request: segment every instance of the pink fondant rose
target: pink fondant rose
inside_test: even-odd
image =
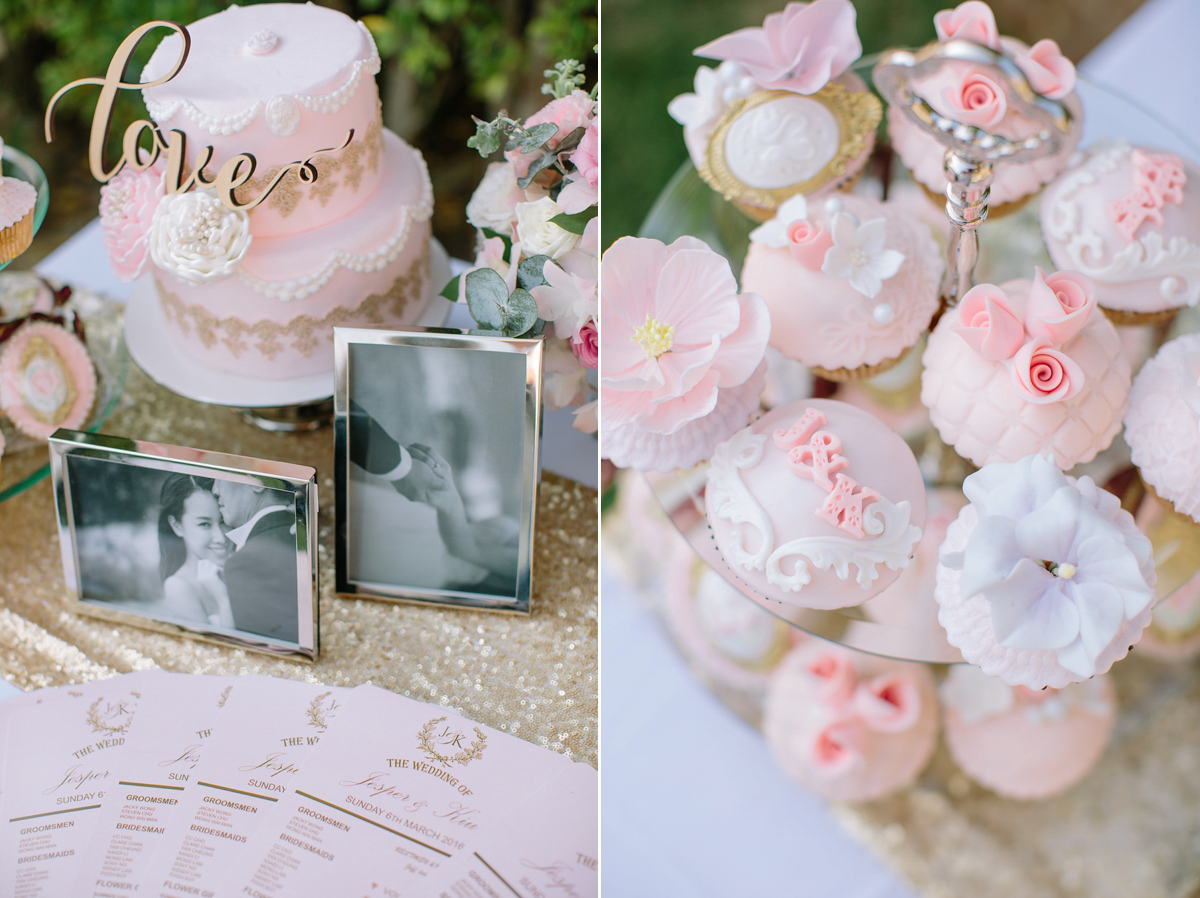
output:
[[[131,282],[143,273],[148,255],[150,226],[157,206],[164,194],[162,171],[158,166],[142,171],[136,171],[127,166],[100,189],[101,195],[99,210],[104,244],[116,276],[123,282]]]
[[[974,287],[965,294],[960,304],[960,325],[953,330],[986,360],[995,361],[1011,358],[1024,342],[1024,328],[1021,321],[1012,310],[1007,296],[1000,287],[990,284],[981,284]]]
[[[852,719],[835,721],[818,732],[813,744],[811,760],[816,770],[832,775],[845,772],[864,763],[861,745],[863,734],[863,728],[860,722]]]
[[[821,270],[828,249],[833,246],[833,239],[821,225],[813,223],[805,219],[790,222],[787,229],[787,234],[790,248],[793,255],[802,265],[811,270]]]
[[[1084,383],[1084,375],[1080,366],[1063,353],[1055,349],[1044,339],[1035,339],[1026,343],[1012,358],[1011,367],[1014,386],[1020,396],[1030,403],[1043,404],[1071,399],[1078,393]]]
[[[765,89],[788,90],[807,95],[815,93],[847,69],[861,54],[862,50],[855,23],[856,13],[849,0],[816,0],[812,3],[793,2],[788,4],[783,12],[767,15],[762,27],[748,27],[724,36],[697,49],[695,55],[737,62],[742,65],[753,80]]]
[[[528,118],[525,124],[528,129],[535,125],[552,122],[557,125],[557,132],[545,145],[551,150],[557,148],[564,138],[577,128],[589,126],[593,118],[595,102],[585,91],[576,90],[567,96],[553,100],[538,112]],[[516,176],[520,178],[526,175],[533,160],[538,157],[538,153],[523,153],[519,150],[512,150],[505,154],[507,160],[513,164]]]
[[[850,700],[857,685],[857,673],[851,660],[845,654],[831,652],[815,656],[808,664],[808,672],[812,677],[820,682],[819,693],[821,700],[827,703],[842,704]]]
[[[598,368],[599,348],[599,338],[595,322],[590,321],[580,329],[576,339],[571,340],[571,349],[582,365],[590,369]]]
[[[879,676],[859,687],[854,696],[854,707],[859,716],[872,731],[889,733],[904,732],[917,723],[921,707],[919,688],[912,678],[902,673],[895,672]]]
[[[994,16],[989,6],[980,0],[968,0],[952,10],[943,10],[935,14],[934,23],[939,41],[966,40],[995,49],[999,49],[999,35]]]
[[[976,69],[967,69],[957,83],[947,88],[943,93],[944,113],[961,122],[983,128],[992,128],[1002,121],[1007,112],[1007,103],[1004,91],[994,80]]]
[[[1044,339],[1051,345],[1061,346],[1073,337],[1083,328],[1096,304],[1095,289],[1093,282],[1083,274],[1071,271],[1060,271],[1047,276],[1041,268],[1035,268],[1035,278],[1030,293],[1025,315],[1025,328],[1031,337]]]
[[[1026,52],[1017,52],[1014,61],[1025,76],[1033,90],[1051,99],[1061,99],[1071,93],[1074,87],[1076,74],[1074,65],[1061,52],[1056,42],[1049,39],[1042,39]]]

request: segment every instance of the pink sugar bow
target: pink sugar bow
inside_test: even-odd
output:
[[[939,41],[944,42],[958,39],[971,41],[995,49],[999,49],[999,35],[993,14],[989,6],[980,0],[968,0],[954,9],[943,10],[935,14],[934,23]]]
[[[862,47],[855,28],[856,14],[850,0],[816,0],[812,3],[792,2],[782,12],[768,15],[762,26],[745,28],[719,38],[697,49],[695,55],[737,62],[745,68],[750,77],[764,89],[788,90],[807,95],[815,93],[831,80],[841,74],[861,55]]]

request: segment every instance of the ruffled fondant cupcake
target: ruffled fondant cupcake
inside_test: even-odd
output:
[[[668,573],[666,588],[666,616],[669,626],[689,659],[719,686],[761,694],[766,687],[770,673],[798,639],[800,632],[749,599],[695,555],[689,546],[683,545],[674,553]]]
[[[892,366],[923,335],[939,305],[938,288],[943,268],[941,254],[927,226],[894,206],[863,197],[846,195],[810,203],[801,195],[785,201],[774,218],[751,233],[751,244],[742,273],[742,288],[762,295],[771,312],[772,326],[770,345],[829,379],[845,381],[875,375]]]
[[[696,55],[724,61],[715,69],[700,67],[695,78],[695,93],[680,95],[669,104],[668,111],[684,128],[684,137],[692,160],[706,181],[756,220],[768,219],[781,202],[796,193],[813,194],[844,186],[860,173],[873,147],[875,129],[881,117],[881,104],[860,78],[846,70],[862,53],[855,27],[856,12],[848,0],[817,0],[811,3],[790,2],[782,12],[767,16],[762,26],[742,29],[696,49]]]
[[[763,597],[795,606],[828,609],[860,604],[889,586],[912,560],[925,520],[925,488],[916,460],[904,441],[878,419],[855,407],[838,401],[811,399],[775,409],[716,448],[709,467],[705,498],[706,511],[717,547],[735,575]]]
[[[37,190],[26,181],[10,177],[0,177],[0,264],[9,262],[25,251],[32,244],[34,212],[37,200]],[[0,139],[0,153],[5,145]]]
[[[968,776],[1001,795],[1026,800],[1046,798],[1062,792],[1078,782],[1094,767],[1109,741],[1116,715],[1115,695],[1108,678],[1101,676],[1057,690],[1030,690],[1022,686],[1012,687],[970,665],[954,665],[941,685],[946,742],[954,760]]]
[[[601,258],[603,288],[600,305],[603,326],[600,377],[601,455],[620,466],[667,471],[690,467],[709,457],[717,444],[745,425],[751,412],[757,409],[766,371],[764,356],[771,325],[764,301],[753,293],[740,294],[728,262],[697,238],[681,237],[668,246],[654,239],[622,237]]]
[[[854,652],[823,640],[812,640],[791,651],[771,678],[764,708],[763,730],[774,755],[790,777],[826,798],[841,801],[867,801],[880,798],[914,781],[931,757],[936,743],[938,716],[936,689],[930,671],[922,665],[896,661]]]
[[[1044,96],[1062,102],[1072,115],[1070,129],[1056,153],[1019,163],[996,162],[989,197],[989,208],[996,212],[1033,194],[1060,172],[1076,147],[1082,130],[1082,105],[1074,93],[1075,71],[1053,40],[1042,40],[1030,48],[1014,38],[1000,36],[990,7],[978,0],[969,0],[952,10],[943,10],[933,17],[939,41],[966,40],[1003,52],[1013,58],[1033,89]],[[1020,114],[993,69],[958,60],[948,60],[933,73],[913,79],[911,89],[942,116],[1012,140],[1026,139],[1043,131],[1046,125]],[[888,133],[893,147],[915,180],[940,198],[948,182],[944,168],[945,147],[897,107],[888,108]]]
[[[1039,207],[1043,235],[1050,256],[1056,265],[1084,272],[1095,282],[1099,306],[1118,324],[1141,324],[1167,320],[1180,308],[1200,303],[1200,170],[1178,155],[1118,142],[1101,141],[1079,156],[1044,193]]]
[[[1018,462],[991,464],[966,478],[962,489],[969,501],[949,528],[940,553],[935,596],[940,607],[939,619],[951,644],[960,649],[965,659],[1011,685],[1058,688],[1105,672],[1138,641],[1151,618],[1156,574],[1150,544],[1116,497],[1097,486],[1089,477],[1069,478],[1049,459],[1032,455]]]
[[[1047,276],[1038,268],[1033,281],[1012,281],[1001,285],[981,284],[967,292],[960,303],[946,312],[929,338],[924,354],[921,399],[942,439],[961,456],[980,466],[1000,461],[1011,462],[1032,454],[1052,455],[1064,471],[1089,460],[1109,445],[1119,431],[1130,384],[1130,368],[1114,326],[1102,315],[1095,313],[1094,286],[1079,273],[1060,271]]]

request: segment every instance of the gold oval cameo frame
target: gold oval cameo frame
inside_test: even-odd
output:
[[[784,201],[797,193],[809,193],[845,175],[848,163],[862,153],[868,137],[877,128],[882,116],[882,105],[878,97],[868,91],[853,91],[838,83],[831,82],[815,93],[805,97],[822,105],[832,114],[838,129],[838,148],[834,155],[817,174],[806,180],[781,187],[765,188],[748,185],[734,174],[725,155],[726,139],[731,128],[742,116],[761,106],[787,98],[803,96],[791,91],[773,90],[760,90],[732,104],[718,122],[709,138],[704,163],[700,168],[702,178],[727,199],[743,206],[747,204],[767,211],[769,216]]]

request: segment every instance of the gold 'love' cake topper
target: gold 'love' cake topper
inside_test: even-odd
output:
[[[183,67],[190,51],[191,39],[186,27],[172,21],[156,20],[136,28],[118,47],[103,78],[82,78],[60,88],[50,100],[45,116],[45,136],[48,143],[53,141],[53,115],[57,102],[69,91],[80,86],[93,85],[102,88],[92,122],[89,143],[89,163],[92,176],[102,183],[108,182],[127,165],[139,172],[154,165],[165,150],[167,154],[165,188],[168,194],[184,193],[196,186],[212,187],[221,203],[231,210],[251,209],[262,203],[283,178],[293,171],[303,183],[313,183],[319,174],[312,161],[315,157],[345,149],[353,139],[354,129],[349,129],[343,145],[316,150],[303,159],[284,165],[257,198],[240,203],[234,192],[252,179],[256,166],[255,157],[249,153],[240,153],[225,161],[211,180],[204,175],[205,166],[212,160],[214,150],[211,144],[204,149],[190,173],[186,171],[186,135],[180,130],[171,130],[165,139],[154,122],[147,119],[136,120],[127,127],[123,135],[121,156],[110,169],[106,164],[105,155],[115,104],[120,90],[140,90],[162,85],[173,79]],[[182,45],[178,59],[165,76],[143,83],[125,81],[132,57],[143,39],[153,30],[163,26],[181,35]],[[143,135],[150,135],[150,149],[142,146]]]

